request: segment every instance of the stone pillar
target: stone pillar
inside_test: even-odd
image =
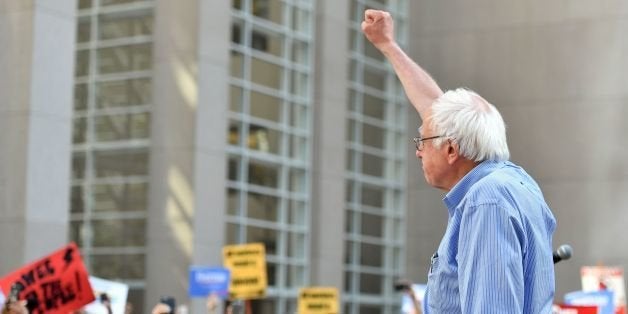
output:
[[[195,202],[194,165],[196,115],[198,103],[198,59],[197,55],[198,1],[174,1],[164,0],[156,2],[154,25],[153,76],[153,105],[151,126],[150,181],[146,268],[146,282],[145,307],[148,311],[158,302],[160,297],[166,295],[175,297],[177,304],[187,303],[188,266],[191,261],[193,253]]]
[[[76,2],[72,0],[49,2],[41,1],[0,1],[0,63],[0,124],[2,128],[0,135],[0,269],[0,276],[30,261],[36,259],[65,244],[68,238],[68,225],[71,145],[73,73],[76,19]]]
[[[228,86],[230,57],[229,52],[231,28],[230,1],[201,1],[199,8],[199,35],[198,42],[199,64],[198,93],[199,97],[196,121],[196,147],[195,154],[196,210],[194,224],[194,252],[192,260],[195,265],[222,266],[222,248],[225,242],[225,234],[226,224],[225,219],[227,164],[226,146],[229,102]],[[196,299],[191,302],[193,313],[206,313],[206,299]],[[217,313],[222,313],[220,308]]]
[[[347,82],[348,60],[347,56],[349,4],[345,1],[323,0],[318,3],[316,20],[317,34],[315,55],[316,59],[314,106],[314,129],[315,141],[313,151],[312,229],[311,235],[312,243],[312,261],[311,284],[337,287],[341,292],[343,287],[344,269],[344,232],[345,210],[345,163],[346,147],[345,142],[348,80]]]

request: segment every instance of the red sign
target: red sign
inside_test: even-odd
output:
[[[556,311],[552,313],[565,314],[597,314],[598,312],[598,306],[592,306],[574,305],[570,305],[560,304],[559,307],[558,311]]]
[[[25,266],[7,275],[0,280],[0,287],[6,296],[12,285],[16,285],[18,292],[18,299],[28,301],[27,306],[31,314],[47,313],[52,314],[60,313],[65,314],[91,302],[95,299],[88,277],[88,274],[82,261],[78,248],[75,243],[71,243],[65,247],[54,252],[46,257]]]

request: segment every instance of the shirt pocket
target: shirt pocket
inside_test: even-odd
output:
[[[428,274],[427,290],[429,291],[429,297],[426,305],[429,309],[431,313],[440,313],[440,304],[441,294],[442,294],[439,290],[439,279],[440,275],[439,262],[439,256],[437,251],[432,256],[430,260],[430,266]]]
[[[438,263],[439,257],[438,252],[435,252],[430,259],[430,266],[428,274],[428,276],[432,276],[433,273],[437,270],[438,270]]]

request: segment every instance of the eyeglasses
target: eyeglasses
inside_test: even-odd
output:
[[[424,138],[418,137],[414,137],[413,140],[414,141],[416,146],[416,150],[421,151],[423,151],[422,150],[424,146],[424,141],[430,140],[443,137],[446,135],[436,135],[438,136],[433,136]]]

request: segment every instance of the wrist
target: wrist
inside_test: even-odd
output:
[[[399,49],[399,47],[397,43],[393,40],[385,42],[383,42],[377,45],[377,49],[385,55],[388,55]]]

